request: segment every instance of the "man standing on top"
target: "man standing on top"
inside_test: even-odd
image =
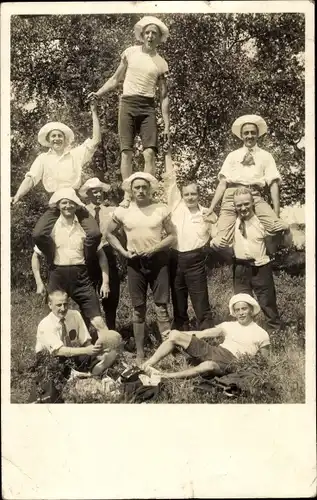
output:
[[[190,181],[183,185],[181,190],[177,187],[175,170],[173,165],[170,150],[165,156],[166,167],[165,182],[165,188],[168,206],[171,211],[171,220],[176,229],[177,239],[171,251],[171,256],[169,266],[174,316],[173,328],[183,331],[189,330],[188,305],[188,296],[189,294],[200,330],[212,327],[212,315],[209,302],[207,282],[206,263],[207,254],[206,247],[213,233],[213,224],[204,220],[203,216],[207,209],[201,206],[198,201],[199,196],[198,187],[195,181]],[[213,213],[213,222],[218,218]]]
[[[121,154],[121,173],[123,181],[132,174],[132,158],[135,135],[140,134],[143,147],[143,153],[145,164],[144,171],[155,176],[155,156],[157,149],[157,126],[155,112],[155,95],[157,83],[159,85],[161,109],[164,122],[164,139],[168,142],[170,125],[169,106],[166,78],[168,71],[168,63],[158,54],[156,49],[159,43],[165,42],[169,33],[168,29],[164,23],[155,17],[145,16],[135,26],[135,38],[143,44],[129,47],[121,54],[121,61],[116,71],[97,92],[90,93],[89,97],[99,97],[116,88],[123,79],[123,93],[120,99],[118,124]],[[129,195],[126,191],[125,197],[121,205],[127,207],[130,201]]]
[[[118,207],[113,214],[113,219],[109,225],[107,238],[111,245],[127,258],[128,286],[133,308],[133,329],[137,353],[137,363],[144,359],[144,341],[147,291],[148,285],[150,285],[153,295],[158,326],[162,337],[170,328],[170,324],[167,306],[169,299],[168,259],[167,251],[173,244],[175,240],[175,232],[174,227],[170,220],[170,211],[164,203],[155,203],[152,199],[152,192],[156,189],[158,184],[155,178],[150,174],[142,172],[136,172],[125,181],[125,187],[131,196],[132,200],[128,208]],[[127,238],[127,251],[113,233],[119,226],[123,228]]]

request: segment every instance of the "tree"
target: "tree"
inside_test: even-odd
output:
[[[218,172],[226,155],[240,144],[230,131],[233,120],[243,113],[257,113],[265,118],[269,127],[269,134],[262,142],[274,155],[283,177],[282,205],[305,200],[304,153],[298,144],[304,134],[304,66],[303,62],[305,18],[300,14],[216,14],[212,15],[182,14],[160,16],[170,28],[170,38],[159,50],[167,60],[170,68],[169,89],[173,138],[173,157],[178,166],[179,183],[193,176],[198,180],[204,203],[209,202],[216,186]],[[133,27],[138,18],[133,15],[52,15],[48,16],[12,16],[11,21],[11,190],[15,192],[29,166],[41,149],[36,140],[37,132],[47,121],[56,120],[63,121],[73,128],[78,144],[90,134],[91,120],[86,101],[89,92],[98,88],[114,71],[125,48],[134,43]],[[117,114],[120,89],[103,98],[99,111],[103,132],[103,141],[92,162],[86,169],[85,176],[95,175],[112,184],[114,201],[118,201],[120,196],[120,156],[117,132]],[[31,231],[44,206],[45,195],[37,188],[12,214],[12,246],[13,282],[28,278],[31,247]],[[143,168],[140,142],[136,141],[135,169]],[[158,176],[163,172],[163,157],[161,152],[158,157]],[[159,109],[157,118],[162,121]]]

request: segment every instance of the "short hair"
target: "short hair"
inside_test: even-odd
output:
[[[254,123],[251,123],[247,122],[245,123],[241,126],[240,133],[242,136],[243,127],[246,125],[253,125],[255,126],[257,130],[257,134],[259,135],[259,130],[258,126]]]
[[[236,189],[233,195],[233,197],[239,196],[240,195],[249,194],[253,201],[253,196],[251,190],[249,188],[245,187],[241,187]]]
[[[187,187],[191,185],[195,185],[197,189],[197,190],[199,194],[199,186],[196,180],[192,179],[194,180],[187,180],[181,184],[180,188],[181,190],[181,192],[183,192],[183,188]]]
[[[61,289],[55,289],[51,291],[48,294],[48,302],[51,301],[53,296],[57,294],[59,294],[66,295],[68,299],[68,294],[65,290]]]

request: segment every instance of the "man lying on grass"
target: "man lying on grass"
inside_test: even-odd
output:
[[[162,343],[152,357],[142,365],[142,369],[148,374],[157,373],[163,378],[186,378],[208,373],[215,376],[220,376],[233,371],[238,357],[245,354],[254,355],[260,350],[264,355],[268,355],[270,342],[268,333],[253,321],[253,317],[260,312],[260,307],[256,300],[250,295],[241,293],[233,296],[229,302],[229,310],[231,315],[236,318],[236,321],[222,323],[216,327],[194,332],[182,332],[175,330],[171,331],[167,340]],[[151,368],[173,351],[175,347],[181,347],[199,364],[195,366],[179,372],[171,373],[166,373],[155,370]],[[224,337],[222,344],[218,346],[212,346],[202,338],[215,338]]]

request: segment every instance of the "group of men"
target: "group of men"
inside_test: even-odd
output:
[[[103,373],[114,361],[122,346],[121,336],[116,330],[116,312],[120,297],[120,283],[116,254],[120,253],[127,261],[128,286],[133,312],[133,328],[136,350],[136,364],[148,369],[171,351],[174,345],[180,345],[202,361],[203,367],[183,375],[188,376],[214,369],[218,374],[221,364],[230,364],[237,353],[253,352],[254,348],[232,349],[232,324],[214,326],[207,285],[206,260],[209,252],[231,252],[233,266],[233,296],[229,309],[241,326],[252,345],[265,337],[264,348],[269,342],[266,332],[257,335],[259,327],[253,322],[253,317],[261,308],[271,330],[281,327],[267,242],[277,234],[287,233],[288,228],[279,217],[279,184],[281,179],[272,155],[257,145],[258,138],[267,132],[266,122],[257,115],[241,116],[233,122],[232,131],[243,143],[242,147],[228,155],[219,173],[219,182],[209,209],[200,205],[198,183],[190,181],[179,187],[169,145],[169,108],[166,82],[168,65],[156,50],[158,44],[168,37],[168,28],[158,18],[144,17],[135,25],[135,36],[142,44],[125,49],[117,72],[98,90],[89,95],[93,126],[92,138],[77,147],[70,148],[75,136],[69,127],[59,122],[51,122],[42,127],[38,135],[38,142],[49,150],[37,157],[12,200],[13,206],[40,181],[50,195],[49,208],[39,220],[33,232],[35,245],[32,260],[32,266],[39,294],[45,290],[40,272],[39,255],[44,254],[50,268],[47,288],[50,313],[38,326],[36,351],[46,349],[59,358],[70,357],[76,359],[76,367],[89,367],[93,374]],[[117,86],[124,79],[119,111],[119,130],[124,198],[119,207],[105,206],[104,201],[112,187],[96,178],[90,179],[82,185],[82,167],[92,159],[101,138],[96,99]],[[160,89],[161,106],[164,123],[164,146],[166,170],[163,177],[167,203],[161,203],[154,198],[159,183],[155,176],[155,155],[157,151],[157,126],[155,116],[154,97],[157,83]],[[150,285],[153,294],[157,323],[163,341],[158,353],[144,364],[144,346],[147,290]],[[141,135],[145,163],[144,172],[132,172],[132,153],[136,133]],[[211,351],[202,340],[203,335],[213,337],[221,334],[231,339],[219,358],[219,352]],[[199,333],[189,331],[188,296],[194,309]],[[262,194],[264,186],[269,186],[274,209],[264,201]],[[81,314],[67,309],[69,296],[78,304]],[[90,321],[99,336],[94,344],[87,329]],[[173,323],[169,316],[168,307],[170,292],[173,306]],[[214,208],[222,200],[219,217],[215,214]],[[104,318],[101,310],[99,296],[102,300]],[[251,297],[254,292],[259,304]]]

